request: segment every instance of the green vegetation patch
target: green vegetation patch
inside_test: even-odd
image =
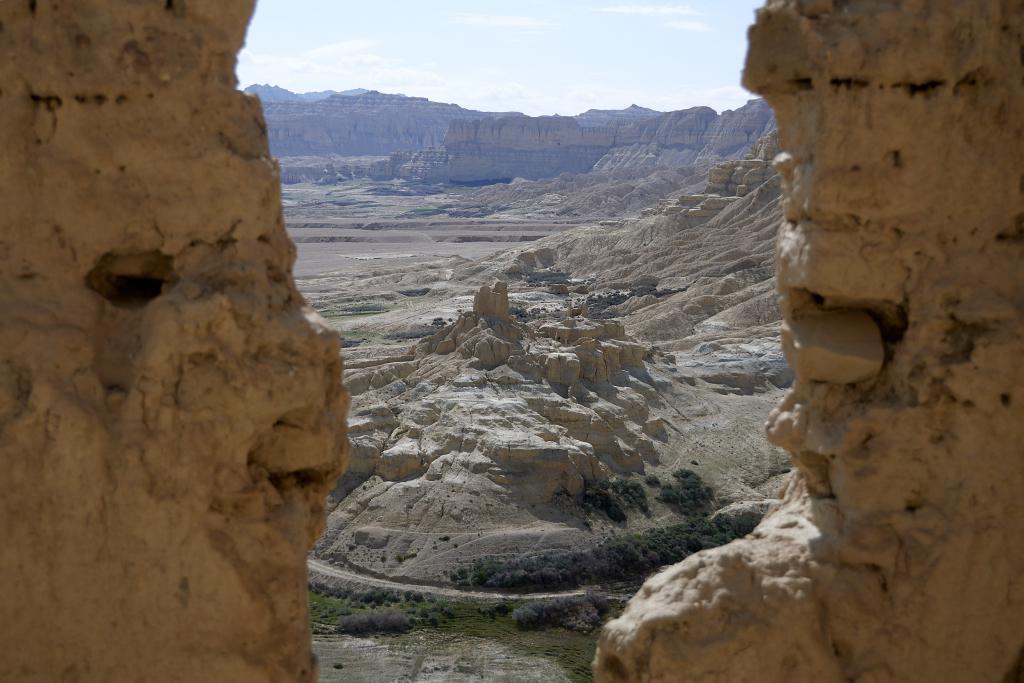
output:
[[[309,592],[313,631],[318,634],[349,633],[365,637],[372,635],[394,639],[400,643],[404,639],[431,635],[463,642],[478,639],[493,641],[527,655],[540,656],[555,660],[573,682],[593,681],[590,665],[595,655],[599,625],[621,612],[622,604],[609,602],[598,596],[577,596],[533,603],[521,601],[477,601],[443,600],[415,592],[400,592],[384,590],[360,591],[320,587]],[[408,631],[386,630],[402,628],[407,620]],[[598,615],[595,620],[585,603]]]
[[[724,520],[699,519],[681,524],[613,537],[592,548],[579,551],[554,551],[533,556],[508,560],[481,560],[452,572],[451,579],[461,585],[511,589],[554,590],[590,585],[623,582],[638,583],[661,567],[678,562],[698,551],[723,545],[753,531],[753,525],[742,525]]]
[[[314,308],[318,314],[327,319],[347,317],[361,317],[377,315],[391,310],[386,304],[379,302],[366,302],[368,303],[348,304],[337,304],[333,303],[324,305],[320,305],[314,304]]]
[[[627,510],[631,508],[639,510],[645,514],[650,514],[649,505],[646,491],[638,481],[622,479],[615,479],[610,481],[600,480],[587,487],[581,497],[580,502],[584,510],[589,513],[600,511],[613,521],[622,522],[627,519]]]

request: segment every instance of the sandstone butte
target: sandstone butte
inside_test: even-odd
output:
[[[317,676],[309,645],[304,562],[322,524],[323,498],[344,465],[345,408],[337,341],[306,312],[290,278],[294,252],[282,228],[277,180],[258,103],[237,92],[233,71],[253,2],[26,2],[0,4],[0,206],[0,431],[4,480],[0,680],[150,680],[311,681]],[[765,96],[778,115],[786,217],[779,234],[777,269],[796,385],[768,422],[769,435],[792,453],[797,469],[779,506],[748,539],[696,555],[652,578],[604,633],[594,668],[600,681],[1024,681],[1024,466],[1022,459],[1024,188],[1022,7],[1012,0],[770,0],[753,29],[745,83]],[[821,356],[839,357],[848,373],[821,372]]]

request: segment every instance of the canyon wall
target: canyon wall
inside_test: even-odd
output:
[[[610,127],[582,127],[572,117],[514,117],[483,121],[454,121],[445,135],[444,146],[448,153],[448,173],[451,182],[464,183],[510,180],[517,177],[532,179],[552,177],[564,172],[581,173],[590,171],[596,162],[614,145],[615,129]]]
[[[389,157],[370,172],[352,177],[399,178],[435,183],[487,184],[520,178],[541,179],[572,173],[685,167],[741,157],[755,141],[775,127],[773,115],[765,100],[753,100],[737,110],[720,113],[706,107],[663,113],[634,106],[623,110],[592,110],[575,117],[548,116],[540,117],[475,111],[418,98],[372,92],[318,97],[324,93],[300,95],[262,85],[249,88],[262,97],[272,154],[285,158],[285,182],[315,178],[325,182],[348,175],[342,168],[338,174],[313,167],[331,164],[342,167],[352,164],[340,157]]]
[[[786,352],[796,376],[794,387],[768,420],[768,435],[791,452],[796,469],[778,509],[748,538],[690,558],[652,578],[603,632],[594,668],[600,681],[964,681],[1024,681],[1024,415],[1020,388],[1024,382],[1024,175],[1023,9],[1010,0],[920,0],[882,3],[871,0],[773,0],[757,14],[744,82],[767,98],[778,114],[785,201],[777,253]]]
[[[339,155],[343,156],[386,155],[396,152],[411,151],[440,146],[443,142],[450,123],[456,119],[469,121],[500,115],[470,110],[451,104],[433,102],[423,98],[373,92],[356,95],[339,94],[319,101],[263,101],[272,154],[278,157],[313,155]]]
[[[447,153],[445,171],[451,183],[484,184],[520,178],[533,179],[550,178],[566,173],[683,167],[742,156],[756,140],[775,127],[772,111],[763,100],[754,100],[739,109],[718,114],[708,107],[699,107],[647,117],[631,109],[623,110],[616,119],[613,112],[593,112],[576,117],[515,117],[470,121],[453,121],[445,137],[444,149]],[[396,176],[417,178],[423,169],[429,169],[430,178],[444,175],[435,165],[426,164],[414,154],[415,165],[397,166]],[[594,125],[596,120],[609,120],[609,125]]]
[[[276,167],[269,156],[259,102],[236,91],[235,61],[254,2],[121,2],[94,0],[62,2],[0,2],[0,311],[0,462],[4,487],[1,505],[0,681],[313,681],[317,677],[309,646],[305,557],[322,526],[324,499],[342,465],[345,406],[337,338],[319,326],[291,282],[294,250],[283,229]]]

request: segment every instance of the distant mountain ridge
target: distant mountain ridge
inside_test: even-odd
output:
[[[342,91],[327,90],[314,92],[298,93],[276,86],[268,84],[254,84],[245,88],[244,92],[257,96],[264,102],[313,102],[327,99],[333,96],[357,96],[369,92],[369,90],[359,88]]]
[[[316,101],[272,100],[262,99],[269,132],[271,152],[277,157],[298,156],[387,156],[396,152],[421,150],[442,145],[450,124],[455,120],[470,120],[506,116],[526,116],[515,112],[495,113],[465,109],[455,104],[433,102],[425,98],[366,91],[360,94],[344,96],[337,95]]]
[[[599,127],[631,123],[660,116],[665,113],[633,104],[625,109],[619,110],[607,110],[591,109],[574,117],[581,127]]]
[[[553,178],[563,173],[669,168],[711,164],[721,160],[739,158],[752,143],[775,127],[772,111],[763,100],[752,100],[737,110],[720,113],[705,106],[665,113],[635,105],[622,110],[592,109],[577,116],[529,116],[516,112],[485,112],[416,97],[368,91],[348,91],[314,99],[325,93],[296,94],[273,86],[251,86],[246,90],[261,97],[268,126],[271,152],[278,157],[303,157],[303,168],[309,168],[309,158],[364,157],[390,157],[369,167],[371,177],[408,179],[439,183],[487,184],[520,178],[531,179]]]

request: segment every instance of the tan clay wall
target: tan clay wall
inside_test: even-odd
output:
[[[783,505],[748,539],[691,558],[651,579],[620,617],[604,630],[595,667],[600,681],[1010,682],[1024,680],[1024,175],[1023,4],[1018,0],[770,0],[753,27],[745,83],[768,98],[778,115],[787,199],[778,250],[779,279],[786,320],[787,354],[798,373],[794,388],[768,421],[769,436],[792,453],[798,472],[785,491]]]
[[[311,681],[304,555],[321,528],[323,497],[341,466],[344,406],[337,339],[309,320],[289,275],[294,253],[282,227],[276,170],[269,157],[259,103],[235,91],[234,66],[253,0],[11,0],[0,3],[0,527],[0,681]]]

